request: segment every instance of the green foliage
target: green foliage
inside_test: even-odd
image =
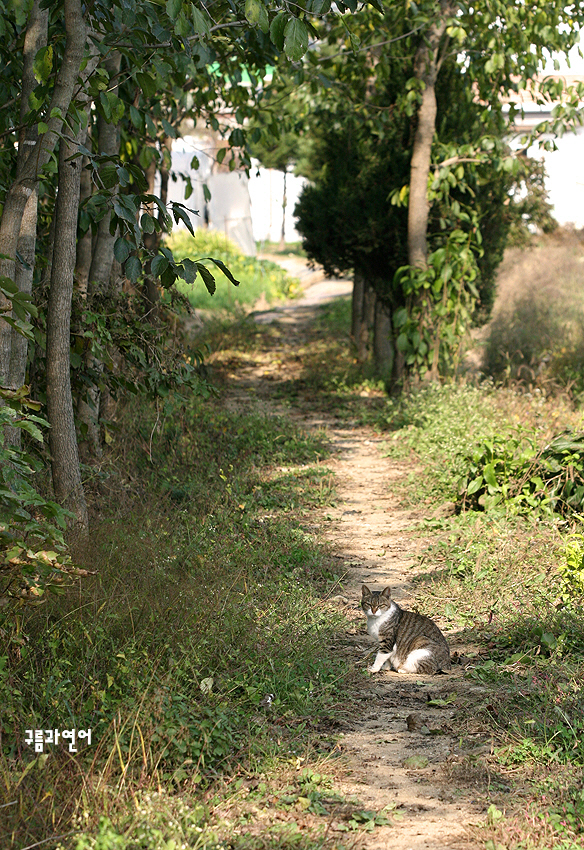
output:
[[[388,444],[388,454],[401,456],[414,452],[425,468],[424,476],[419,479],[417,498],[433,498],[454,499],[458,491],[457,483],[468,468],[468,456],[482,440],[492,432],[497,416],[492,403],[492,388],[488,386],[480,387],[451,384],[446,385],[432,384],[415,391],[403,394],[398,400],[388,400],[384,409],[377,415],[376,420],[380,425],[395,432]]]
[[[40,404],[29,397],[27,386],[17,391],[0,390],[0,515],[0,608],[10,604],[11,613],[24,605],[41,603],[47,591],[59,591],[70,576],[79,573],[71,564],[63,536],[68,512],[54,502],[41,495],[34,486],[34,476],[42,467],[42,457],[31,447],[35,443],[42,446],[48,423],[34,412],[40,408]],[[15,440],[15,432],[32,444],[30,448],[20,448],[20,439]]]
[[[504,140],[507,124],[502,112],[501,90],[515,91],[526,86],[549,50],[548,31],[518,11],[506,9],[504,15],[487,4],[479,12],[460,9],[455,21],[446,21],[446,35],[457,42],[457,50],[442,63],[435,88],[438,109],[428,189],[430,216],[427,228],[429,258],[409,269],[407,230],[410,168],[414,138],[411,124],[420,103],[422,82],[413,61],[425,33],[445,12],[435,1],[409,6],[404,14],[400,8],[366,8],[354,16],[347,31],[332,28],[315,66],[328,75],[331,89],[311,106],[314,158],[307,172],[313,183],[304,190],[298,206],[299,226],[308,256],[323,264],[329,274],[355,270],[370,284],[392,313],[396,348],[403,354],[407,373],[450,373],[456,364],[461,340],[472,321],[485,321],[493,304],[495,275],[511,223],[520,221],[524,228],[527,216],[545,217],[540,164],[512,154]],[[555,36],[560,50],[572,46],[580,14],[557,3],[541,12],[542,19],[564,21],[565,29]],[[381,34],[389,44],[371,68],[365,45],[374,50]],[[523,43],[529,30],[534,50],[527,61],[510,46]],[[338,50],[348,37],[355,54]],[[523,200],[523,187],[533,188],[529,202]],[[564,116],[570,123],[578,120],[574,110]]]
[[[291,277],[276,263],[247,256],[230,240],[222,234],[212,231],[198,230],[193,238],[183,231],[176,231],[169,239],[168,245],[177,256],[199,257],[211,254],[225,265],[239,281],[240,285],[237,291],[220,287],[213,293],[207,292],[198,284],[178,282],[176,289],[186,297],[193,308],[199,309],[236,311],[244,306],[252,306],[262,295],[270,302],[293,296],[298,290],[299,285],[297,280]]]
[[[570,602],[581,598],[584,594],[584,535],[574,533],[565,541],[564,556],[564,561],[560,563],[558,567],[562,582],[565,600]]]
[[[500,505],[521,511],[546,510],[569,516],[572,512],[581,513],[584,509],[584,441],[580,433],[566,432],[557,436],[541,448],[538,444],[536,432],[518,428],[514,434],[495,435],[478,446],[469,460],[468,470],[460,484],[461,507],[492,509]]]

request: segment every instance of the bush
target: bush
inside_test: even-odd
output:
[[[544,446],[540,446],[535,431],[517,428],[512,436],[496,434],[491,438],[483,441],[468,460],[468,469],[460,485],[460,507],[478,509],[490,509],[503,505],[518,511],[544,510],[564,515],[584,512],[584,434],[568,432],[558,435]]]
[[[512,249],[507,252],[499,276],[497,301],[485,341],[483,370],[498,381],[509,381],[538,386],[552,385],[572,387],[579,393],[584,389],[584,302],[582,295],[581,278],[583,253],[579,235],[561,230],[557,235],[543,236],[527,251]]]
[[[186,296],[193,308],[198,309],[235,311],[244,307],[252,307],[263,295],[269,303],[293,296],[299,291],[299,283],[297,279],[290,277],[277,263],[246,256],[236,244],[220,233],[212,231],[198,230],[194,238],[186,231],[179,230],[174,232],[167,243],[178,260],[187,257],[198,260],[202,258],[213,257],[224,263],[239,282],[239,287],[235,288],[227,279],[221,280],[222,275],[213,270],[217,283],[217,291],[211,296],[199,278],[193,285],[180,280],[176,285],[177,291]],[[211,268],[213,263],[205,263]]]

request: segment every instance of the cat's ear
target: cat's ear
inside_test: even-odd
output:
[[[371,592],[368,587],[364,584],[362,586],[362,594],[364,597],[367,596],[371,595]]]
[[[391,588],[388,586],[383,589],[381,596],[385,597],[386,598],[391,599]]]

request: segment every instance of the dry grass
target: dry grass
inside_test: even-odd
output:
[[[584,267],[584,244],[580,232],[561,230],[539,238],[529,249],[513,248],[507,251],[498,275],[498,292],[491,320],[479,335],[483,349],[482,369],[498,381],[510,381],[541,388],[573,387],[578,391],[582,390],[581,370],[584,365],[584,291],[581,284]]]

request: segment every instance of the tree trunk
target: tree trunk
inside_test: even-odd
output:
[[[80,187],[81,159],[69,159],[77,150],[77,145],[62,138],[60,142],[58,192],[55,213],[55,228],[59,236],[54,245],[51,283],[47,313],[47,407],[50,424],[49,442],[51,455],[53,485],[57,501],[75,514],[77,524],[82,531],[88,528],[88,516],[81,478],[70,382],[70,324],[76,253],[76,240]]]
[[[283,174],[283,189],[282,212],[282,217],[281,232],[279,245],[279,249],[282,253],[285,249],[286,243],[286,220],[287,198],[287,169],[284,169]]]
[[[96,242],[93,251],[89,279],[90,292],[106,289],[109,285],[114,255],[114,244],[118,234],[110,234],[111,209],[100,221],[98,225]],[[97,122],[97,138],[99,154],[115,157],[119,155],[119,128],[114,124],[106,121],[102,115],[98,115]],[[110,80],[116,80],[120,69],[121,54],[116,50],[102,62],[102,66],[108,73]],[[116,81],[109,86],[109,91],[117,95],[118,86]]]
[[[362,341],[362,327],[364,319],[364,309],[365,279],[362,273],[355,269],[352,294],[352,312],[351,335],[357,350],[357,360],[361,363],[365,362],[367,358],[367,347],[363,348]]]
[[[430,205],[428,199],[428,179],[430,170],[432,145],[435,129],[437,108],[436,104],[435,85],[444,54],[440,55],[440,44],[446,28],[448,18],[454,14],[454,7],[446,0],[441,0],[439,18],[431,24],[417,50],[414,62],[414,77],[424,84],[414,140],[410,171],[410,186],[408,216],[408,257],[410,266],[426,269],[428,252],[427,241],[427,230]]]
[[[392,325],[389,310],[380,299],[377,298],[375,308],[374,335],[374,341],[373,345],[376,375],[383,380],[386,387],[389,391],[392,385],[395,357],[395,351],[392,338]]]
[[[430,206],[428,198],[428,180],[430,171],[432,143],[435,131],[437,108],[435,90],[436,79],[444,57],[445,46],[440,54],[440,46],[448,21],[455,11],[454,5],[448,0],[440,0],[440,15],[430,26],[419,46],[414,61],[414,77],[423,83],[422,99],[418,112],[410,170],[410,186],[408,216],[408,261],[410,266],[423,270],[427,268],[428,250],[427,235]],[[432,321],[432,310],[431,297],[425,289],[419,294],[420,332]],[[437,358],[433,358],[431,366],[425,379],[434,380],[438,379]]]
[[[375,307],[377,297],[375,292],[361,271],[356,270],[354,274],[354,284],[352,298],[352,336],[356,349],[357,361],[362,364],[368,360],[370,353],[370,331],[374,327]]]
[[[49,441],[53,485],[56,499],[75,515],[75,525],[78,531],[86,534],[88,527],[88,515],[81,477],[71,389],[70,360],[70,323],[76,259],[76,244],[82,161],[80,157],[71,158],[78,153],[79,145],[85,142],[87,130],[80,124],[75,138],[62,137],[60,141],[57,198],[54,215],[56,236],[53,247],[50,290],[47,312],[47,411],[50,424]],[[86,63],[82,76],[80,93],[77,97],[78,108],[88,108],[89,98],[85,89],[85,84],[95,69],[99,60],[99,53],[95,50]]]
[[[93,245],[93,235],[91,226],[89,226],[86,232],[78,237],[76,253],[75,286],[81,298],[85,299],[88,293],[89,277],[91,265]],[[90,170],[86,167],[89,163],[89,158],[85,156],[82,159],[82,164],[80,182],[80,206],[92,195],[92,183]],[[91,144],[90,139],[90,129],[88,126],[86,141],[86,145]]]
[[[35,256],[38,203],[38,184],[35,184],[25,206],[22,216],[17,246],[17,250],[22,261],[15,262],[14,279],[19,291],[31,294],[35,263]],[[48,10],[40,10],[40,0],[34,0],[28,21],[24,44],[23,65],[23,74],[20,109],[20,121],[22,125],[29,110],[29,97],[36,85],[33,67],[34,60],[39,50],[47,43],[48,25]],[[25,383],[28,346],[26,337],[12,329],[10,343],[10,358],[8,380],[8,386],[12,389],[17,389]],[[38,143],[37,124],[20,131],[16,179],[19,179],[23,171],[28,151]],[[9,429],[15,433],[10,435],[10,442],[15,445],[20,445],[21,429]]]
[[[96,294],[103,294],[109,289],[114,256],[114,244],[118,233],[110,233],[111,210],[99,221],[88,277],[88,293],[90,297]],[[86,388],[87,397],[80,398],[78,406],[78,415],[80,420],[86,427],[86,445],[92,455],[98,457],[102,456],[102,450],[99,424],[100,404],[100,391],[98,385],[91,385]],[[113,123],[107,122],[101,114],[97,117],[97,135],[98,151],[100,155],[119,156],[119,130]],[[122,55],[116,51],[104,60],[102,65],[108,73],[110,80],[115,80],[119,72]],[[88,367],[100,374],[103,370],[103,363],[89,351],[86,360]],[[117,95],[118,86],[115,82],[108,89]]]
[[[81,0],[64,0],[64,15],[66,35],[66,45],[62,63],[58,73],[51,101],[47,111],[47,121],[48,131],[38,138],[24,159],[19,175],[9,189],[5,200],[0,227],[0,255],[5,255],[9,259],[0,259],[0,274],[14,280],[16,251],[26,204],[37,186],[40,172],[48,162],[55,147],[58,136],[63,127],[63,118],[57,116],[67,114],[85,51],[86,29],[82,11]],[[8,323],[0,321],[0,384],[6,385],[9,379],[11,355],[12,330]],[[11,308],[10,301],[0,294],[0,308]]]

